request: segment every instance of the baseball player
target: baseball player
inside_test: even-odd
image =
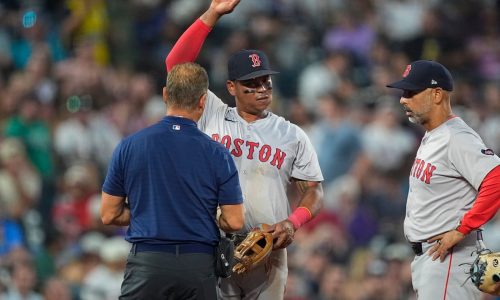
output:
[[[461,119],[453,114],[450,103],[450,95],[453,88],[452,76],[446,68],[437,62],[420,60],[414,62],[407,66],[402,79],[386,86],[404,91],[400,102],[411,122],[421,124],[426,130],[409,175],[409,190],[404,227],[404,232],[416,255],[411,265],[413,287],[417,294],[418,299],[465,299],[469,300],[480,299],[480,293],[467,278],[467,272],[474,258],[471,254],[476,250],[477,230],[494,216],[500,207],[500,158],[485,146],[478,134]]]
[[[263,52],[256,50],[240,50],[229,59],[227,88],[229,93],[236,98],[236,107],[228,107],[214,93],[209,92],[204,113],[198,124],[199,128],[226,147],[234,159],[238,170],[245,201],[245,222],[243,234],[262,223],[271,224],[269,231],[273,234],[275,251],[271,254],[269,263],[256,268],[242,275],[233,274],[230,279],[221,279],[218,289],[219,297],[225,299],[283,299],[287,275],[286,247],[293,241],[294,232],[318,213],[322,205],[323,190],[321,184],[323,178],[315,152],[306,134],[297,126],[267,110],[272,101],[272,80],[270,75],[278,73],[270,69],[268,60]],[[166,59],[167,71],[178,63],[195,60],[208,34],[221,16],[231,12],[240,1],[234,0],[212,0],[209,9],[187,29],[177,42]],[[302,194],[298,207],[292,213],[287,197],[287,188],[292,181],[296,182]]]

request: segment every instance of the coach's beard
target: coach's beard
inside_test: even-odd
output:
[[[412,123],[422,125],[425,123],[425,118],[421,115],[415,115],[412,111],[412,115],[408,116],[408,120]]]
[[[405,109],[406,115],[408,116],[408,120],[412,123],[417,124],[423,124],[423,119],[422,115],[417,114],[414,112],[408,109]]]

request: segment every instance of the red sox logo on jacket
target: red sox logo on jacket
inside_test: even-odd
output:
[[[436,167],[430,163],[426,163],[423,159],[416,158],[412,167],[410,174],[412,176],[419,179],[427,184],[429,184],[434,171],[435,171]]]
[[[219,142],[227,148],[234,157],[241,157],[243,154],[243,149],[245,148],[249,151],[245,158],[252,160],[255,158],[260,160],[262,162],[269,162],[273,166],[281,170],[282,165],[287,154],[278,148],[273,149],[270,145],[266,144],[261,146],[259,142],[246,141],[242,139],[238,138],[233,139],[228,135],[224,135],[221,140],[219,134],[212,134],[212,139]]]
[[[254,53],[255,54],[250,54],[249,57],[252,61],[252,67],[257,67],[261,66],[261,61],[259,55]]]

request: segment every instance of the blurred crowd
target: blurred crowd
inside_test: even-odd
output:
[[[416,299],[411,287],[410,265],[413,255],[402,233],[409,170],[423,130],[407,121],[399,105],[400,94],[384,85],[399,78],[408,62],[419,59],[437,60],[450,68],[455,80],[455,90],[451,97],[454,111],[482,136],[487,146],[500,154],[500,0],[494,0],[250,0],[243,0],[234,13],[223,18],[210,35],[198,60],[209,72],[211,89],[233,106],[233,101],[225,90],[226,60],[236,49],[251,48],[264,50],[280,74],[273,77],[274,99],[272,110],[300,126],[307,132],[316,149],[324,176],[325,206],[323,213],[296,233],[295,241],[289,248],[289,274],[286,295],[287,300],[403,300]],[[124,228],[101,225],[99,214],[100,190],[113,149],[122,138],[159,120],[166,112],[160,95],[166,76],[164,59],[179,36],[206,8],[210,1],[188,0],[0,0],[0,299],[91,300],[117,299],[130,245],[123,240]],[[499,214],[485,226],[485,243],[491,250],[500,250],[500,218]],[[297,191],[290,188],[292,206],[296,204]]]

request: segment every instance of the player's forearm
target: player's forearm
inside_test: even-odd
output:
[[[302,194],[302,196],[298,206],[292,213],[287,220],[293,224],[294,231],[298,229],[304,224],[308,222],[315,216],[318,214],[322,207],[323,192],[322,188],[321,183],[317,182],[313,182],[299,181],[297,183],[298,187]]]
[[[166,58],[165,63],[168,72],[176,65],[181,63],[190,62],[194,62],[199,54],[206,38],[211,31],[211,27],[207,26],[201,19],[197,19],[181,36],[176,43]]]
[[[298,181],[297,185],[301,194],[301,198],[299,202],[298,207],[304,207],[308,209],[313,217],[319,213],[323,206],[323,190],[321,182],[316,182]]]
[[[464,216],[459,227],[456,230],[465,235],[482,226],[492,218],[493,218],[500,208],[500,166],[498,166],[490,172],[484,179],[476,199],[471,209]]]

